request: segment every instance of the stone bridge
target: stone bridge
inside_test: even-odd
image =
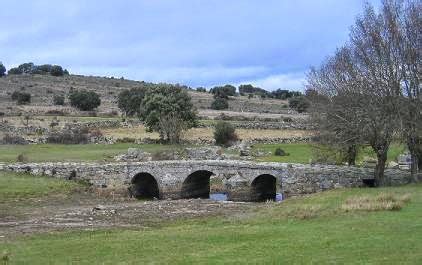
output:
[[[109,163],[32,163],[0,164],[0,170],[30,173],[34,175],[45,175],[67,179],[84,180],[99,188],[121,190],[140,198],[146,197],[163,199],[198,198],[208,198],[211,192],[222,192],[227,193],[229,199],[237,201],[263,201],[274,198],[277,191],[287,197],[317,192],[335,188],[352,187],[358,187],[369,185],[373,182],[373,169],[365,168],[318,165],[309,165],[278,163],[261,163],[220,160],[217,161],[168,161]],[[404,184],[410,182],[409,173],[405,171],[388,169],[385,175],[392,185]]]

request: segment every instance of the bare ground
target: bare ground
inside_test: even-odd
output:
[[[24,201],[0,202],[0,240],[9,239],[20,235],[54,231],[61,231],[75,229],[81,230],[122,227],[129,228],[139,228],[163,225],[167,222],[193,218],[222,216],[241,217],[253,213],[253,209],[257,209],[259,204],[255,203],[229,202],[219,202],[201,199],[179,200],[166,200],[144,201],[126,198],[114,198],[98,197],[88,192],[81,192],[70,195],[58,195]]]

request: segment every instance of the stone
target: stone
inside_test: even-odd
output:
[[[397,169],[399,168],[399,164],[398,163],[394,161],[390,161],[387,166],[388,168]]]

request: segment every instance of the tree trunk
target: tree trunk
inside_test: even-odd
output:
[[[408,139],[407,143],[408,147],[411,157],[411,176],[413,181],[416,182],[418,181],[418,170],[419,162],[417,148],[417,143],[415,137],[409,136]]]
[[[375,180],[375,186],[382,186],[386,185],[386,183],[384,175],[385,167],[387,159],[387,151],[381,151],[381,150],[377,152],[377,165],[376,165],[374,174]]]
[[[350,145],[348,148],[347,154],[348,164],[350,166],[354,166],[356,164],[357,150],[357,146],[355,145]]]

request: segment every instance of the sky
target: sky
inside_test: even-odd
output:
[[[303,90],[306,74],[311,66],[317,66],[338,47],[347,41],[350,27],[363,8],[364,0],[176,0],[76,0],[70,1],[36,0],[0,1],[0,60],[8,69],[25,62],[60,64],[74,74],[122,77],[135,80],[184,84],[193,87],[209,87],[226,84],[252,84],[268,90],[282,89]],[[372,4],[377,5],[379,1],[371,0]]]

